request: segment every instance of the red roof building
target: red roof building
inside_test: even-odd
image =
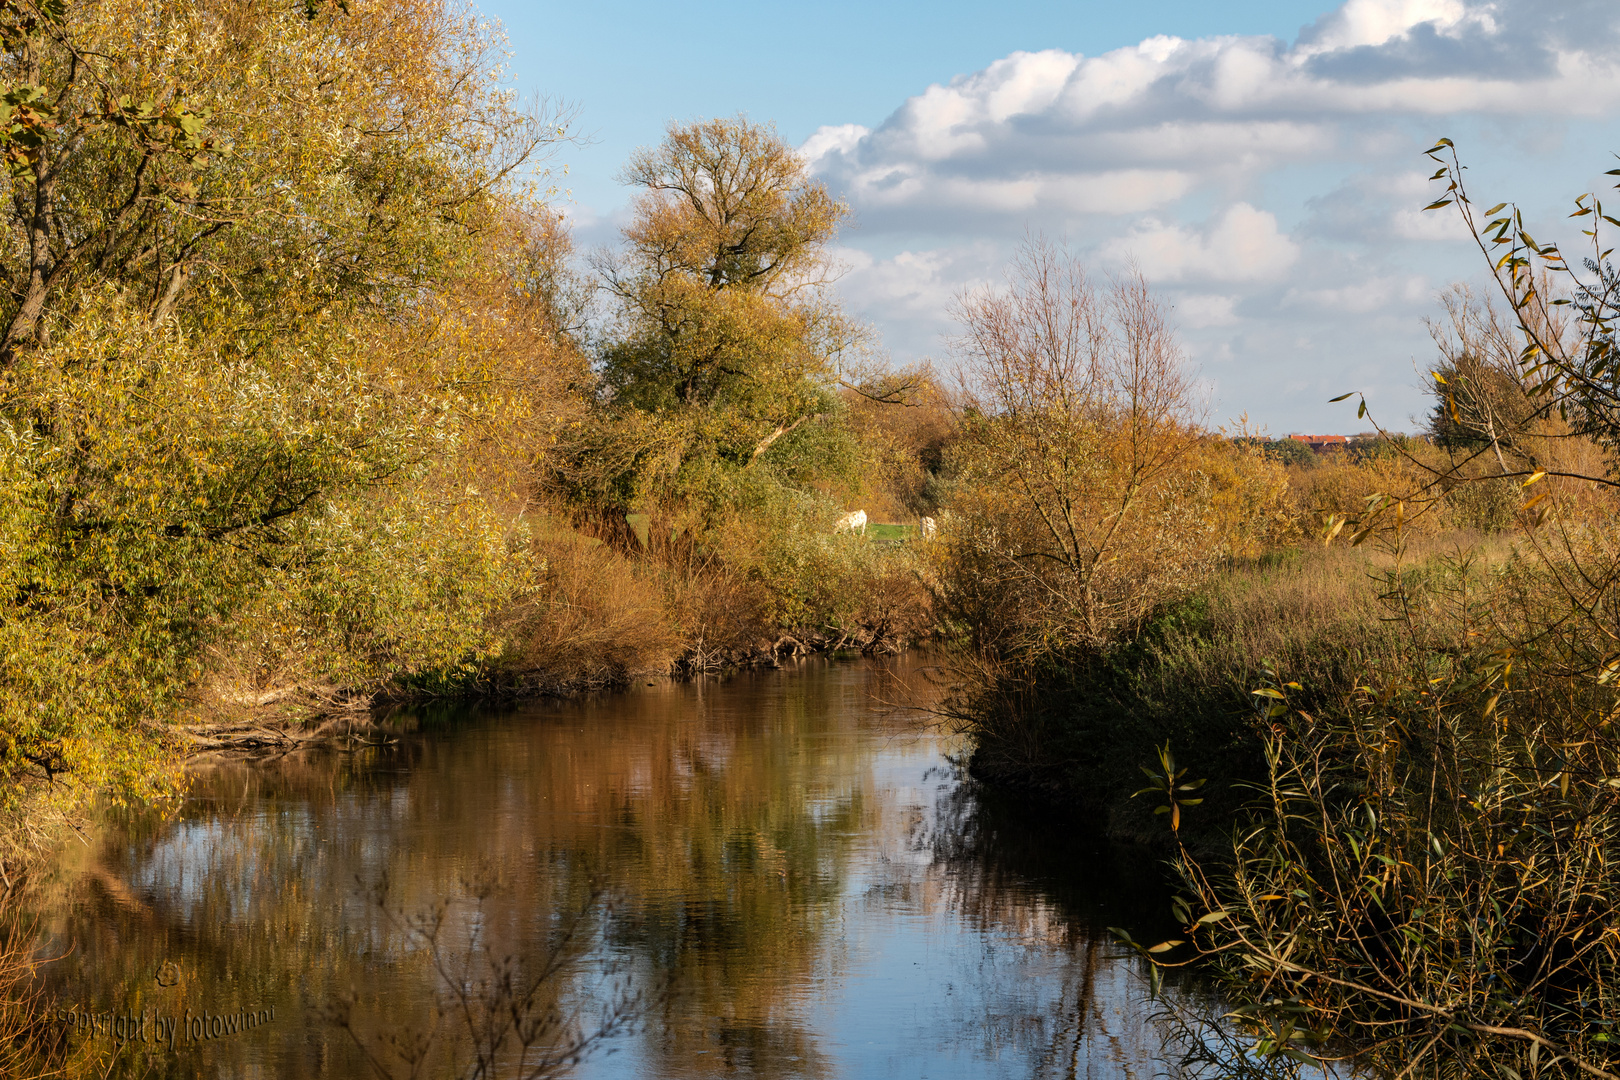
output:
[[[1348,437],[1340,435],[1316,435],[1294,434],[1288,437],[1294,440],[1303,442],[1312,449],[1319,452],[1329,450],[1347,448],[1349,441]]]

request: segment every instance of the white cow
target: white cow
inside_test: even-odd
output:
[[[937,535],[937,525],[935,519],[929,516],[925,516],[920,519],[920,531],[922,539],[927,540],[933,540]]]
[[[834,530],[835,534],[847,531],[858,532],[864,536],[868,519],[864,510],[856,510],[843,516],[836,522]]]

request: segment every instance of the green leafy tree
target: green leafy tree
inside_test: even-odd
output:
[[[147,796],[173,782],[182,740],[173,722],[304,685],[332,693],[373,691],[396,677],[453,678],[497,648],[491,615],[527,582],[514,520],[524,492],[491,461],[533,459],[560,396],[551,374],[571,364],[557,316],[568,308],[546,273],[561,243],[519,171],[561,133],[556,119],[520,110],[496,82],[492,35],[470,12],[444,0],[383,0],[364,4],[210,0],[158,5],[140,0],[0,0],[0,151],[5,159],[0,279],[0,814],[25,822],[46,802],[70,808],[88,795]],[[0,872],[14,862],[0,827]]]
[[[837,413],[838,358],[860,346],[861,334],[823,294],[829,276],[826,251],[847,211],[807,174],[803,160],[770,128],[738,118],[671,127],[663,145],[637,153],[622,175],[642,190],[622,253],[599,267],[619,310],[613,340],[603,351],[602,378],[613,409],[657,415],[673,438],[662,458],[667,472],[695,462],[747,468],[804,426]]]

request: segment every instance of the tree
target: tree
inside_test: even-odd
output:
[[[516,105],[495,83],[492,33],[451,0],[300,4],[278,0],[78,0],[0,0],[0,72],[5,78],[0,263],[0,784],[0,878],[13,863],[5,821],[38,820],[42,791],[69,808],[86,795],[143,796],[174,781],[179,754],[173,721],[273,691],[368,692],[402,675],[450,679],[496,647],[492,613],[527,583],[513,523],[579,366],[558,341],[564,302],[547,270],[562,243],[517,171],[564,131]]]
[[[622,177],[642,189],[622,254],[599,265],[608,290],[618,303],[618,333],[603,353],[603,378],[614,407],[677,417],[687,427],[681,457],[711,455],[733,466],[749,466],[791,433],[835,410],[836,358],[859,344],[862,335],[823,294],[828,278],[827,248],[847,212],[807,171],[804,161],[772,128],[737,118],[671,126],[663,145],[635,154]]]
[[[1588,219],[1591,228],[1583,231],[1589,252],[1576,267],[1555,243],[1541,244],[1528,231],[1521,211],[1502,202],[1480,214],[1468,196],[1454,145],[1445,138],[1427,153],[1440,167],[1433,179],[1448,181],[1445,194],[1425,209],[1455,208],[1491,269],[1493,286],[1512,312],[1511,326],[1495,313],[1464,312],[1457,339],[1465,343],[1475,340],[1487,348],[1477,360],[1490,366],[1492,381],[1520,388],[1523,398],[1508,428],[1559,418],[1577,434],[1595,439],[1612,454],[1620,445],[1620,353],[1616,344],[1616,327],[1620,320],[1620,273],[1610,260],[1603,225],[1620,226],[1620,222],[1603,212],[1601,201],[1593,192],[1579,197],[1571,217]],[[1459,416],[1455,419],[1500,448],[1512,432],[1496,433],[1495,407],[1470,422]]]
[[[964,330],[954,344],[963,366],[959,515],[952,587],[957,605],[980,609],[966,620],[1012,651],[1098,645],[1135,623],[1186,580],[1188,571],[1215,551],[1201,512],[1207,478],[1179,467],[1197,445],[1192,385],[1163,308],[1140,275],[1128,275],[1099,291],[1072,254],[1037,238],[1026,243],[1001,290],[984,289],[959,296],[954,313]]]
[[[0,252],[0,367],[10,365],[21,346],[48,343],[56,322],[72,313],[84,286],[110,284],[128,293],[155,323],[182,312],[187,296],[203,297],[193,317],[214,319],[221,308],[244,308],[258,327],[283,326],[327,308],[398,305],[465,252],[465,238],[489,223],[492,191],[559,135],[567,117],[518,108],[493,85],[492,41],[473,16],[441,0],[354,4],[211,0],[155,5],[146,0],[3,0],[0,4],[0,77],[11,88],[4,98],[5,195],[0,212],[9,241]]]

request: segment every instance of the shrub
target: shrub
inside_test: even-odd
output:
[[[1178,912],[1188,929],[1161,958],[1202,957],[1223,982],[1260,1063],[1274,1074],[1294,1074],[1299,1064],[1332,1059],[1376,1075],[1603,1074],[1620,1064],[1612,1039],[1617,970],[1610,923],[1620,880],[1610,849],[1620,838],[1620,749],[1609,730],[1619,700],[1606,675],[1605,650],[1579,625],[1599,596],[1564,593],[1556,583],[1576,566],[1614,565],[1589,533],[1558,558],[1452,559],[1411,578],[1391,566],[1383,584],[1400,648],[1366,660],[1354,691],[1317,707],[1291,686],[1270,685],[1265,770],[1251,820],[1235,832],[1229,854],[1216,863],[1180,849]]]

